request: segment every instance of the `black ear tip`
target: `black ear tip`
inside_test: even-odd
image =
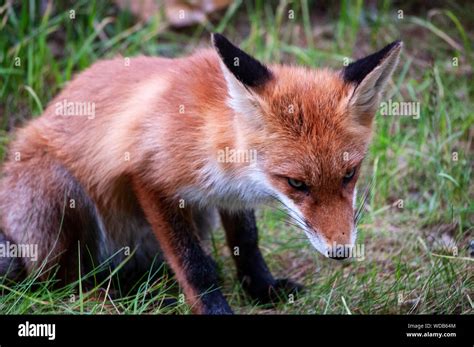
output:
[[[397,40],[393,42],[384,47],[380,52],[385,52],[383,53],[387,54],[392,51],[396,49],[398,50],[402,48],[403,46],[403,41],[399,40]]]
[[[211,36],[212,42],[218,54],[225,65],[236,78],[245,85],[251,87],[256,87],[263,84],[272,77],[271,73],[266,66],[240,49],[229,41],[225,36],[214,32]]]
[[[218,48],[218,49],[224,45],[229,44],[230,44],[230,41],[224,36],[218,33],[212,33],[211,36],[211,40],[214,47]]]
[[[395,41],[391,44],[394,44],[396,46],[403,47],[403,41],[399,39]]]
[[[359,84],[365,77],[387,57],[395,52],[400,51],[403,46],[403,42],[400,40],[396,40],[375,53],[358,60],[348,65],[343,71],[343,77],[346,82]]]

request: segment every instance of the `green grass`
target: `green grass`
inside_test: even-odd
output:
[[[173,31],[165,26],[163,13],[158,13],[150,23],[136,23],[131,15],[103,1],[79,1],[71,7],[59,5],[40,16],[37,2],[31,1],[13,8],[5,5],[0,12],[0,159],[4,153],[13,128],[38,115],[49,101],[74,75],[99,59],[116,55],[133,56],[138,54],[176,56],[187,54],[201,44],[207,45],[210,31],[224,32],[244,49],[265,61],[298,64],[314,67],[342,68],[345,58],[362,56],[398,38],[404,40],[405,46],[402,58],[385,100],[420,102],[421,118],[377,115],[377,129],[364,169],[366,173],[359,184],[361,191],[373,176],[375,186],[359,226],[360,240],[365,246],[366,260],[347,263],[329,261],[316,254],[298,232],[285,224],[281,214],[271,209],[259,210],[261,247],[269,266],[277,276],[294,278],[306,285],[306,293],[293,301],[286,300],[274,307],[257,306],[243,294],[234,274],[232,261],[226,248],[222,229],[213,233],[214,255],[220,266],[224,293],[235,310],[240,313],[340,314],[397,313],[457,313],[472,314],[474,297],[473,260],[469,255],[468,246],[473,237],[473,187],[472,183],[474,103],[473,62],[474,6],[466,1],[463,6],[451,1],[431,12],[417,10],[417,3],[404,7],[395,7],[390,0],[381,2],[371,9],[361,1],[343,1],[335,7],[310,1],[283,1],[272,6],[266,1],[237,1],[217,21],[185,30]],[[0,313],[190,313],[185,303],[168,309],[161,303],[164,297],[178,297],[169,278],[154,283],[146,282],[137,295],[117,299],[108,295],[107,286],[90,288],[85,292],[78,282],[60,290],[52,289],[51,282],[39,283],[33,276],[20,284],[2,283],[1,288]],[[457,255],[445,244],[453,241],[457,247]],[[75,19],[69,19],[70,9],[75,9]],[[396,206],[403,199],[403,209]],[[452,66],[456,57],[459,66]],[[295,19],[288,17],[291,9]]]

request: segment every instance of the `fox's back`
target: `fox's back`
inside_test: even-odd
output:
[[[181,158],[199,166],[203,159],[194,157],[199,151],[205,157],[206,152],[193,150],[206,136],[205,126],[225,126],[226,110],[217,102],[226,92],[216,53],[205,50],[187,58],[175,59],[140,57],[130,59],[122,57],[98,62],[77,76],[52,100],[42,116],[34,120],[18,131],[17,138],[10,147],[10,153],[22,153],[22,160],[45,155],[52,156],[64,165],[89,189],[103,188],[98,195],[114,180],[122,177],[152,158],[163,163],[164,168],[173,169],[172,158]],[[172,176],[176,179],[181,167],[177,167],[175,173],[163,173],[163,177]],[[218,119],[205,119],[210,112],[216,114]]]

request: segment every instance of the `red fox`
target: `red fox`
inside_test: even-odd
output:
[[[355,184],[371,138],[373,118],[381,100],[381,94],[397,63],[402,46],[400,41],[393,42],[378,52],[356,61],[339,71],[279,65],[265,65],[241,50],[220,34],[212,34],[213,48],[200,50],[188,57],[173,59],[144,57],[101,60],[75,77],[49,105],[42,116],[31,121],[17,132],[1,171],[0,192],[0,243],[14,245],[37,245],[37,259],[5,257],[0,260],[0,271],[14,278],[22,269],[28,274],[43,266],[42,277],[50,276],[55,265],[57,278],[62,284],[76,280],[81,272],[110,258],[112,268],[125,258],[120,251],[125,246],[136,252],[121,270],[124,278],[130,280],[149,268],[157,256],[169,265],[194,312],[202,314],[229,314],[233,312],[219,288],[215,264],[201,246],[202,235],[212,224],[212,217],[219,213],[237,270],[238,277],[248,294],[262,303],[271,301],[273,292],[297,292],[302,286],[288,279],[274,279],[260,253],[254,209],[261,204],[277,200],[286,208],[292,220],[306,235],[315,249],[328,257],[331,245],[353,245],[356,237],[354,222]]]

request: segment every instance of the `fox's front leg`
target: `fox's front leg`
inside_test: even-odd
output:
[[[139,201],[164,253],[165,258],[174,272],[179,283],[182,287],[189,303],[194,313],[203,314],[232,314],[232,311],[219,288],[215,265],[211,258],[206,255],[195,234],[190,212],[166,202],[160,194],[151,192],[141,184],[134,182],[134,187]]]
[[[258,247],[258,231],[253,209],[244,211],[234,212],[219,211],[226,234],[227,242],[233,256],[237,269],[238,278],[249,295],[263,303],[277,300],[281,294],[295,293],[302,290],[302,286],[287,279],[274,279],[268,268]]]

